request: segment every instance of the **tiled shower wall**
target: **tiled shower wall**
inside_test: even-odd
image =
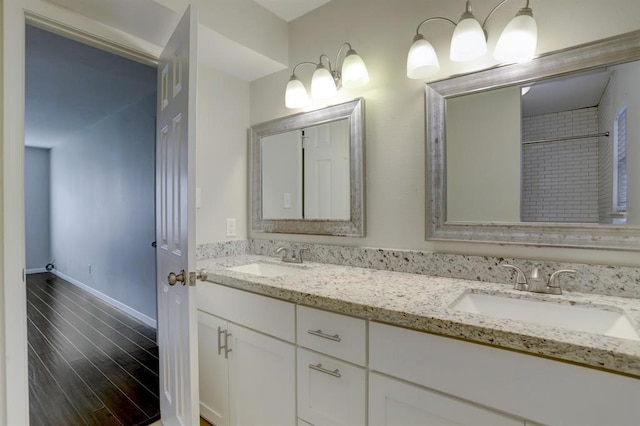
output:
[[[598,138],[590,138],[546,143],[526,144],[522,145],[522,181],[521,220],[527,222],[598,222]],[[524,117],[522,123],[523,141],[547,139],[598,133],[598,107],[591,107],[575,110]]]

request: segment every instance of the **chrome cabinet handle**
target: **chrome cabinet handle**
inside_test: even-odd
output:
[[[323,333],[321,329],[317,329],[319,330],[308,330],[308,334],[334,341],[339,342],[341,341],[339,334],[331,335],[324,333]]]
[[[321,363],[317,364],[318,365],[310,364],[308,366],[309,368],[315,370],[332,376],[337,378],[341,378],[341,374],[339,371],[339,369],[331,370],[324,368]]]
[[[218,327],[218,355],[222,354],[222,350],[224,350],[224,353],[225,359],[228,359],[228,354],[233,350],[229,348],[228,343],[228,337],[232,335],[226,330],[222,330],[221,327]],[[221,336],[224,335],[224,345],[222,344],[222,340]]]

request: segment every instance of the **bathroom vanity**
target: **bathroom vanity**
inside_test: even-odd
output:
[[[209,269],[209,282],[198,282],[201,415],[216,424],[380,425],[423,424],[430,419],[457,424],[634,424],[640,416],[637,398],[640,393],[640,304],[639,300],[575,293],[553,296],[519,292],[506,285],[316,263],[285,265],[275,258],[247,255],[200,261],[200,266]],[[576,330],[572,324],[548,325],[525,319],[511,320],[484,313],[472,313],[457,306],[469,293],[555,305],[618,313],[632,328],[620,330]]]

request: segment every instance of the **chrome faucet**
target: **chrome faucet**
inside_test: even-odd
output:
[[[279,247],[275,250],[277,254],[284,252],[282,257],[282,261],[286,263],[302,263],[303,259],[302,254],[305,252],[309,253],[311,249],[307,248],[299,248],[296,255],[296,250],[292,250],[291,256],[288,255],[289,251],[286,247]]]
[[[558,277],[562,274],[574,274],[578,271],[571,269],[561,269],[554,272],[551,275],[548,282],[545,281],[540,272],[540,264],[536,263],[528,279],[526,277],[522,269],[517,266],[509,264],[501,264],[500,266],[517,271],[516,282],[514,285],[514,289],[522,291],[529,291],[533,292],[558,295],[562,294],[562,290],[559,279]]]

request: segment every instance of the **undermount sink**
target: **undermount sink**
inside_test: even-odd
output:
[[[300,272],[304,267],[300,265],[288,265],[263,262],[256,262],[227,268],[229,270],[264,277],[278,277],[292,275]]]
[[[608,336],[640,341],[640,337],[625,314],[620,312],[595,307],[585,307],[540,301],[527,300],[496,295],[468,292],[450,306],[456,310],[469,313],[480,314],[498,318],[524,321],[536,324],[554,326],[570,330],[588,332]]]

